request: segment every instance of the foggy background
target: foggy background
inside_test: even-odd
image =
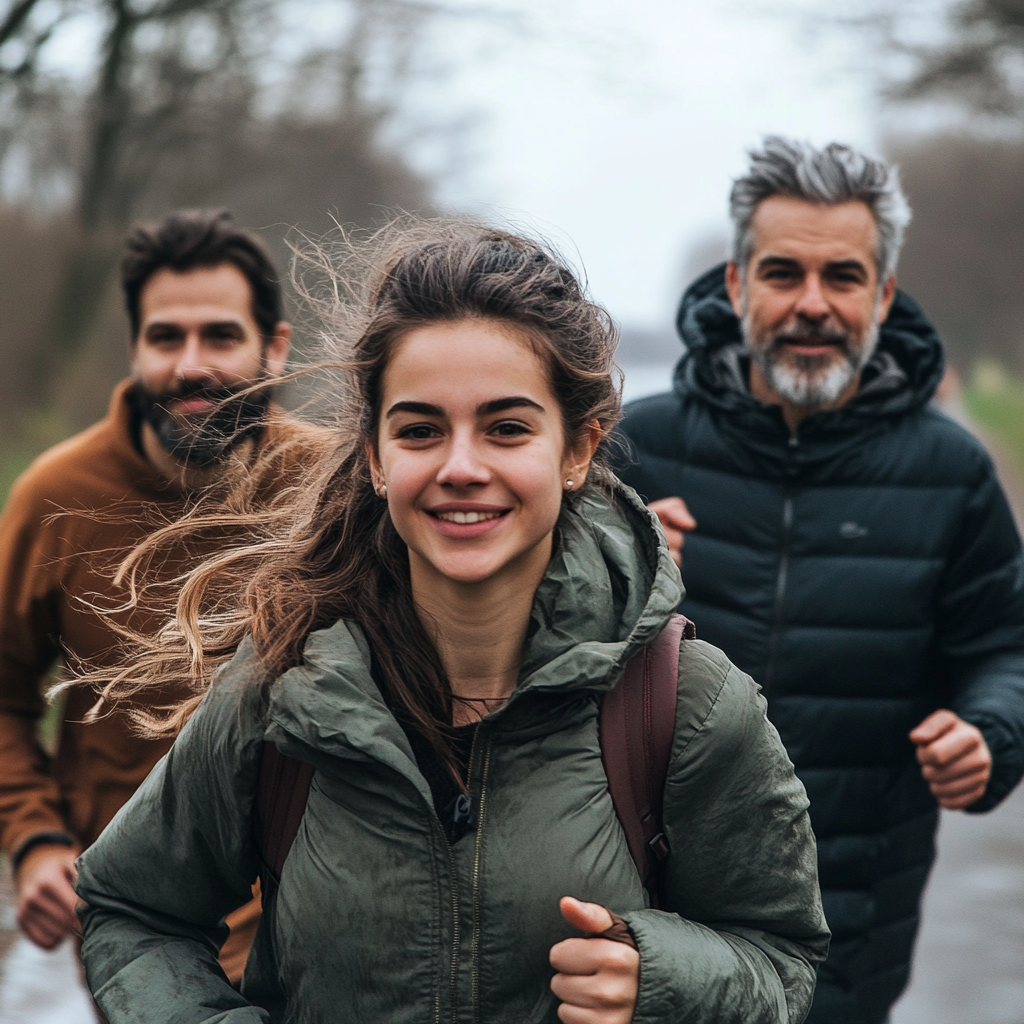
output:
[[[257,228],[285,269],[288,239],[327,231],[334,222],[371,227],[395,211],[465,211],[545,235],[562,248],[621,326],[627,397],[668,388],[670,365],[682,354],[672,328],[675,305],[688,280],[724,257],[729,185],[764,132],[780,132],[816,142],[846,141],[898,160],[914,214],[898,276],[939,327],[963,390],[955,410],[991,442],[1012,492],[1024,455],[1024,0],[763,0],[151,0],[0,0],[0,494],[37,453],[104,414],[112,385],[126,373],[127,328],[115,280],[120,245],[129,222],[180,206],[228,206],[240,224]],[[894,1017],[894,1024],[1022,1024],[1024,1018],[1024,815],[1018,802],[984,823],[945,816],[946,850],[932,889],[914,988]]]
[[[688,279],[723,257],[728,237],[725,196],[749,149],[769,130],[823,143],[837,138],[898,159],[914,213],[899,279],[935,319],[967,390],[967,406],[1024,453],[1016,377],[1024,374],[1024,292],[1017,284],[1024,240],[1024,7],[1022,0],[860,0],[839,17],[825,0],[587,0],[139,0],[4,0],[0,10],[0,373],[0,494],[35,453],[103,414],[111,384],[124,374],[126,336],[114,274],[126,225],[176,206],[228,206],[240,223],[258,228],[285,269],[290,255],[284,239],[327,231],[333,222],[370,226],[394,211],[466,211],[543,234],[565,250],[622,328],[628,396],[660,389],[680,350],[672,329],[674,307]]]

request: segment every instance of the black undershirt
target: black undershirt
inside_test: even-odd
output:
[[[454,844],[472,830],[475,820],[471,803],[429,741],[411,726],[403,723],[403,728],[409,740],[416,762],[430,789],[435,809],[450,842]],[[463,785],[467,782],[473,742],[479,722],[464,725],[453,729],[452,751]]]
[[[457,842],[475,827],[475,816],[471,801],[456,781],[431,744],[414,726],[406,721],[404,715],[395,715],[408,739],[418,767],[428,784],[435,810],[450,843]],[[479,721],[452,729],[452,752],[463,786],[467,783],[473,743]],[[371,650],[370,668],[371,676],[386,699],[387,690],[383,683],[378,661]]]

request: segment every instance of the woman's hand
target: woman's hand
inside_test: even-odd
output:
[[[633,944],[601,937],[615,922],[610,912],[597,904],[582,902],[571,897],[563,897],[559,904],[564,919],[575,928],[593,935],[589,938],[569,938],[553,946],[550,953],[550,964],[558,972],[551,981],[552,992],[562,1001],[557,1015],[564,1024],[631,1024],[638,997],[640,958]]]

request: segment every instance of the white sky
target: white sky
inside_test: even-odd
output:
[[[594,294],[620,322],[647,327],[669,327],[681,286],[686,253],[694,243],[727,229],[726,198],[731,178],[743,170],[745,150],[767,132],[783,132],[820,143],[837,139],[875,149],[876,135],[870,76],[855,50],[864,40],[808,32],[799,12],[828,9],[813,0],[776,1],[773,15],[754,0],[510,0],[532,31],[520,36],[498,23],[447,24],[442,48],[451,54],[454,71],[432,101],[479,113],[465,169],[446,185],[441,198],[453,207],[511,217],[553,238],[585,265]]]

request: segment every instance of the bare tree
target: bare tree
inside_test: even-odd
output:
[[[818,17],[818,26],[859,30],[868,47],[886,122],[886,150],[899,163],[914,215],[900,267],[900,280],[936,322],[953,360],[966,373],[978,358],[992,358],[1018,373],[1024,373],[1024,305],[1019,272],[1024,260],[1024,34],[1024,0],[860,0],[836,13],[833,7]],[[922,133],[912,108],[924,102],[948,115],[944,131]]]
[[[924,101],[948,104],[974,116],[980,115],[1000,121],[1024,119],[1024,0],[858,0],[838,7],[822,4],[821,9],[802,16],[806,26],[817,30],[854,32],[871,45],[863,52],[871,55],[866,63],[878,78],[880,96],[887,105],[904,105]]]
[[[324,225],[331,210],[342,220],[365,224],[384,207],[421,208],[429,202],[430,186],[386,140],[401,112],[425,25],[445,10],[429,0],[338,0],[342,24],[334,40],[287,30],[301,0],[11,0],[0,16],[0,195],[42,211],[69,205],[76,223],[68,233],[62,280],[53,303],[51,345],[38,350],[38,367],[28,376],[43,386],[57,364],[79,349],[95,319],[126,223],[140,215],[156,215],[172,205],[229,205],[250,222]],[[71,79],[48,60],[58,38],[76,25],[91,29],[81,37],[97,39],[88,73]]]
[[[1024,0],[960,0],[948,10],[949,29],[946,40],[936,45],[904,45],[900,48],[911,58],[911,71],[906,77],[890,86],[889,92],[894,99],[908,101],[939,98],[963,104],[975,111],[1001,118],[1024,119]]]
[[[922,305],[941,333],[952,361],[966,374],[979,358],[994,359],[1018,374],[1024,373],[1024,291],[1021,287],[1021,268],[1024,264],[1024,142],[942,135],[890,143],[890,154],[899,164],[914,216],[900,264],[899,281]]]
[[[289,256],[282,239],[293,224],[315,234],[333,222],[370,225],[393,209],[430,210],[433,184],[405,155],[408,135],[428,127],[405,113],[431,59],[425,51],[430,28],[449,11],[435,0],[336,0],[334,32],[310,30],[304,0],[0,0],[0,225],[7,265],[0,279],[0,353],[8,370],[0,381],[0,423],[13,453],[35,449],[102,412],[102,393],[123,369],[124,328],[112,279],[126,223],[180,206],[227,206],[241,222],[259,228],[284,263]],[[81,68],[61,69],[52,57],[69,33],[91,50]],[[67,386],[67,374],[89,386]]]

